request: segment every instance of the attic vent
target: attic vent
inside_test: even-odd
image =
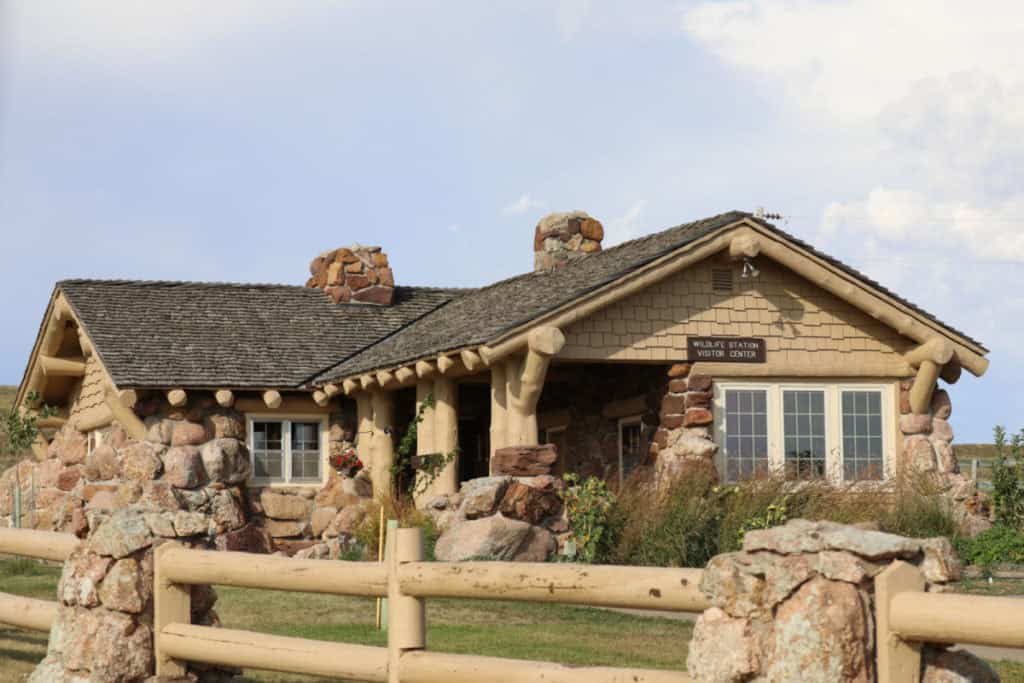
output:
[[[712,269],[712,290],[718,292],[733,292],[733,274],[731,269]]]

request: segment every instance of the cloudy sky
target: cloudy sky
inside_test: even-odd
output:
[[[991,347],[992,369],[982,380],[966,375],[953,390],[959,441],[987,441],[993,424],[1024,425],[1024,119],[1024,81],[1019,66],[1024,30],[1024,5],[1016,1],[889,0],[729,0],[717,2],[605,2],[584,0],[491,2],[180,0],[169,2],[0,0],[0,283],[4,291],[0,345],[0,383],[18,384],[47,298],[56,279],[82,277],[303,282],[309,258],[325,248],[357,242],[384,244],[403,284],[477,285],[531,268],[532,225],[548,210],[584,209],[606,222],[609,244],[722,210],[762,208],[785,215],[782,226],[854,265]]]

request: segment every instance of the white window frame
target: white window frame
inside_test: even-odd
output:
[[[308,415],[296,414],[285,415],[269,413],[246,414],[247,440],[251,473],[249,485],[269,487],[282,486],[297,487],[301,486],[318,487],[323,485],[327,479],[328,429],[328,416],[321,414],[312,414]],[[255,422],[276,422],[282,424],[282,466],[283,478],[279,480],[255,477],[255,458],[253,446],[253,426]],[[292,467],[292,449],[291,426],[295,422],[319,424],[320,477],[317,481],[306,479],[292,481],[291,471]]]
[[[764,390],[766,394],[769,469],[774,476],[785,477],[784,438],[784,423],[782,395],[785,390],[806,391],[823,391],[825,402],[826,472],[825,479],[834,484],[840,484],[871,480],[845,480],[842,453],[842,432],[841,393],[845,391],[877,391],[881,397],[883,461],[883,480],[894,476],[896,458],[894,450],[896,383],[809,380],[805,382],[793,380],[770,382],[758,380],[730,379],[715,382],[713,388],[713,437],[719,447],[715,462],[721,477],[725,482],[725,392],[731,390]]]
[[[624,482],[624,450],[623,427],[628,426],[639,425],[642,439],[644,426],[643,424],[642,415],[637,415],[618,419],[617,424],[618,450],[618,476],[620,488]]]

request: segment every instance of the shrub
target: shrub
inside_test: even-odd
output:
[[[1021,459],[1024,454],[1024,429],[1008,438],[1004,428],[998,425],[994,430],[994,437],[996,454],[993,464],[992,480],[993,488],[992,500],[997,523],[1016,529],[1024,529],[1024,464]],[[1010,464],[1011,459],[1016,462]]]
[[[1012,563],[1019,564],[1024,563],[1024,533],[1004,525],[996,525],[971,539],[959,538],[955,541],[956,548],[961,558],[965,563],[980,566],[987,575],[994,566],[1003,563]]]
[[[610,517],[615,498],[604,481],[595,477],[589,477],[581,482],[576,474],[566,474],[564,478],[568,486],[560,493],[564,504],[572,538],[576,546],[576,560],[585,563],[592,563],[603,554],[612,537],[609,531]]]
[[[0,576],[8,577],[23,576],[36,576],[43,573],[42,567],[39,561],[30,558],[18,557],[0,562]]]

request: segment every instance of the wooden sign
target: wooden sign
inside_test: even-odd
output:
[[[766,347],[765,340],[760,338],[712,337],[701,337],[689,336],[687,340],[687,350],[689,362],[729,362],[762,363],[766,362]]]

